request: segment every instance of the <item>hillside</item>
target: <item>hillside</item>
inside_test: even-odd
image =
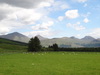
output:
[[[9,50],[26,50],[27,46],[27,43],[18,42],[18,41],[9,40],[4,38],[0,38],[0,52],[2,52],[4,50],[8,51]]]
[[[23,42],[27,43],[29,40],[30,39],[26,36],[22,34],[17,32],[15,32],[5,35],[1,35],[0,37],[3,38],[10,39],[11,40]]]
[[[42,46],[48,47],[48,46],[53,44],[56,43],[60,46],[58,47],[100,47],[100,38],[96,39],[90,36],[86,36],[81,39],[74,37],[75,36],[69,37],[56,38],[48,39],[50,38],[45,38],[45,36],[38,35],[36,36],[40,39]],[[12,33],[6,35],[2,35],[0,36],[1,38],[5,38],[11,40],[22,42],[28,43],[28,42],[30,38],[20,33],[16,32]]]
[[[69,37],[63,37],[61,38],[56,38],[44,40],[41,40],[42,45],[44,46],[53,45],[51,44],[56,43],[60,46],[58,47],[84,47],[84,43],[85,45],[90,43],[92,41],[82,40],[77,38]]]

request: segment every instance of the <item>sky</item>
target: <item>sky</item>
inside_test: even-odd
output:
[[[95,38],[100,38],[100,0],[0,0],[0,35],[3,35],[14,32],[18,32],[23,34],[29,37],[34,37],[32,36],[40,35],[44,37],[50,38],[63,37],[69,37],[74,36],[78,38],[81,38],[85,36],[91,36]]]

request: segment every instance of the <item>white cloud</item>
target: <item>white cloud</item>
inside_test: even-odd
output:
[[[85,27],[81,25],[80,26],[80,22],[78,22],[75,24],[68,23],[67,26],[68,27],[70,27],[76,30],[81,30],[85,29]]]
[[[95,38],[100,38],[100,28],[97,28],[93,29],[90,33],[86,34]]]
[[[84,23],[88,23],[89,21],[88,17],[87,19],[86,17],[83,21]]]
[[[11,6],[13,5],[8,3],[7,5],[7,2],[5,0],[1,1],[1,0],[0,1],[1,5],[0,3],[0,29],[1,27],[0,31],[0,35],[1,33],[4,34],[13,30],[16,28],[17,29],[25,25],[35,24],[37,21],[41,20],[42,17],[48,14],[45,13],[47,12],[37,11],[41,8],[37,7],[39,8],[29,9],[23,8],[19,6],[18,7],[15,5],[17,7]],[[3,1],[5,1],[5,3],[6,4],[2,4],[2,1],[4,3]],[[43,6],[46,7],[46,6],[47,5]]]
[[[64,16],[59,16],[58,19],[60,21],[62,21],[64,18]]]
[[[83,3],[87,1],[88,0],[72,0],[80,3]]]
[[[81,34],[77,34],[76,37],[79,37],[77,38],[81,37]]]
[[[79,15],[78,10],[68,10],[67,12],[66,10],[65,16],[70,19],[73,19],[79,17]]]
[[[10,1],[6,0],[0,0],[0,3],[3,4],[8,4],[12,6],[24,8],[34,8],[38,7],[38,5],[42,2],[51,2],[55,0],[8,0]]]
[[[60,6],[62,9],[67,9],[71,7],[67,4],[64,4]]]
[[[22,33],[30,37],[35,37],[33,36],[40,35],[46,37],[50,37],[54,35],[55,34],[51,29],[47,29],[45,30],[33,31]]]
[[[14,13],[18,16],[17,17],[19,20],[20,21],[26,24],[35,24],[36,21],[40,20],[43,15],[44,14],[36,11],[37,10],[29,9],[24,9],[20,10],[21,11]],[[25,12],[25,13],[24,14],[24,12]]]
[[[13,7],[9,5],[5,4],[1,4],[0,7],[0,15],[1,13],[0,18],[0,29],[1,27],[0,31],[0,35],[1,33],[4,34],[11,31],[12,29],[13,31],[15,27],[16,29],[19,28],[24,25],[33,24],[37,21],[41,19],[40,18],[44,15],[42,13],[38,12],[35,10],[31,9],[27,9],[15,7]]]
[[[3,35],[10,31],[10,28],[9,27],[1,26],[0,27],[0,35]]]
[[[42,8],[45,7],[50,7],[51,5],[51,3],[49,2],[41,2],[38,7]]]
[[[24,24],[16,21],[17,20],[4,19],[6,20],[2,20],[0,23],[0,34],[5,34],[11,31],[12,30],[17,29],[24,26]]]
[[[53,22],[49,22],[53,20],[49,18],[48,15],[50,12],[54,12],[52,10],[56,11],[57,10],[63,10],[69,8],[69,5],[65,2],[61,1],[49,0],[0,0],[0,28],[3,28],[1,29],[0,29],[0,33],[4,33],[4,34],[11,31],[15,29],[18,29],[22,27],[25,28],[23,27],[28,27],[28,24],[30,28],[30,25],[35,24],[36,26],[31,27],[36,30],[41,29],[49,29],[49,26],[50,28],[53,24]],[[38,23],[42,23],[43,24],[38,24]]]
[[[53,21],[49,21],[45,23],[44,21],[42,24],[37,24],[36,26],[32,26],[33,31],[34,30],[38,30],[49,29],[49,27],[53,25],[55,23]]]
[[[14,12],[14,9],[10,6],[6,4],[0,4],[0,20],[5,19],[3,18],[7,18],[7,16],[13,12]]]
[[[70,7],[68,3],[61,1],[54,1],[51,6],[52,7],[48,8],[48,11],[58,11],[59,10],[60,11],[65,9],[69,9]]]

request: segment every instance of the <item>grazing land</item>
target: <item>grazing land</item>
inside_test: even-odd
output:
[[[46,52],[30,53],[23,52],[21,53],[13,53],[9,52],[11,53],[0,53],[0,75],[100,75],[100,53],[98,52]]]
[[[15,52],[23,52],[27,51],[27,44],[25,43],[20,42],[6,39],[2,38],[0,38],[0,53],[4,53]]]

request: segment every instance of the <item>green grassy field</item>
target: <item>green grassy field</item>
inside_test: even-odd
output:
[[[77,52],[41,52],[37,53],[1,53],[0,56],[0,75],[100,75],[100,53],[90,53],[92,52],[88,53],[82,52],[83,53]]]

